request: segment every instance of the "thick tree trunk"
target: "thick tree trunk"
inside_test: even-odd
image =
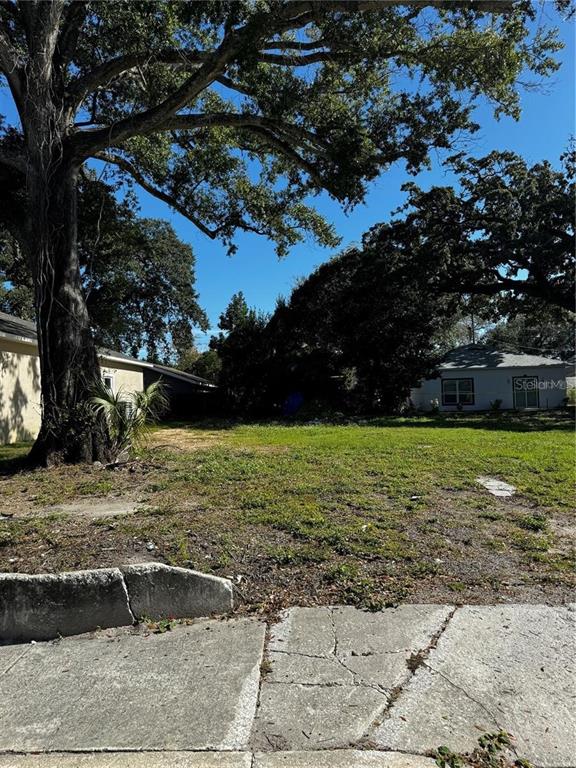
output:
[[[41,378],[42,418],[41,429],[30,455],[32,462],[46,466],[62,462],[83,462],[110,459],[106,426],[93,415],[88,403],[91,390],[100,377],[99,363],[90,325],[82,284],[77,252],[77,218],[76,199],[78,170],[61,158],[48,166],[30,168],[28,181],[29,219],[29,248],[34,278]]]
[[[65,3],[34,3],[27,21],[35,29],[29,40],[29,56],[25,72],[26,98],[22,100],[21,110],[26,156],[26,210],[25,239],[34,281],[41,379],[42,418],[41,429],[30,455],[33,462],[45,465],[107,459],[108,439],[105,424],[94,417],[89,406],[90,391],[100,376],[98,358],[91,331],[81,279],[77,250],[77,181],[80,163],[67,146],[74,118],[66,103],[63,79],[55,61],[61,18]]]

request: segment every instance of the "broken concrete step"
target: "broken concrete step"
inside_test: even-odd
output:
[[[167,566],[160,563],[147,564],[53,574],[38,574],[6,573],[0,574],[0,642],[18,642],[34,640],[45,640],[88,632],[96,629],[130,625],[144,616],[152,619],[173,618],[194,618],[230,612],[233,606],[232,584],[229,580],[195,571]]]

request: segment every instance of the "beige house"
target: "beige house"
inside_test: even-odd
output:
[[[32,440],[38,434],[41,420],[40,373],[35,324],[0,312],[0,444]],[[147,380],[161,378],[167,383],[169,394],[173,383],[179,387],[188,386],[190,393],[203,392],[213,389],[213,385],[197,377],[163,366],[142,361],[112,350],[100,349],[102,379],[114,393],[120,391],[127,392],[142,391],[144,387],[144,371],[147,375]]]

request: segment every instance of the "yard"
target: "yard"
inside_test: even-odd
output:
[[[352,424],[240,424],[164,425],[155,429],[139,460],[114,469],[97,466],[28,471],[20,465],[29,445],[0,446],[0,571],[43,572],[158,560],[233,578],[240,610],[271,612],[291,604],[350,603],[371,609],[396,602],[560,602],[568,598],[574,585],[571,546],[575,532],[573,482],[574,439],[571,420],[558,416],[462,416],[371,420]],[[495,498],[474,481],[481,474],[511,482],[519,490],[513,498]]]

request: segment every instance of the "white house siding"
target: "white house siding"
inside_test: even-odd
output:
[[[35,438],[40,428],[41,418],[40,391],[40,366],[35,342],[14,340],[0,336],[0,444],[31,440]],[[124,391],[129,392],[143,389],[143,369],[134,363],[101,358],[102,372],[113,374],[115,392],[120,388]]]
[[[513,377],[533,376],[538,378],[539,409],[561,408],[567,395],[566,378],[572,371],[568,368],[557,367],[519,368],[502,368],[485,370],[479,369],[442,370],[440,378],[425,380],[419,387],[412,390],[410,400],[415,407],[424,410],[431,410],[431,402],[437,400],[441,411],[481,411],[490,409],[490,403],[498,399],[502,401],[501,409],[514,409]],[[442,379],[461,379],[471,377],[474,381],[474,405],[465,405],[460,409],[456,406],[447,406],[442,404]]]

